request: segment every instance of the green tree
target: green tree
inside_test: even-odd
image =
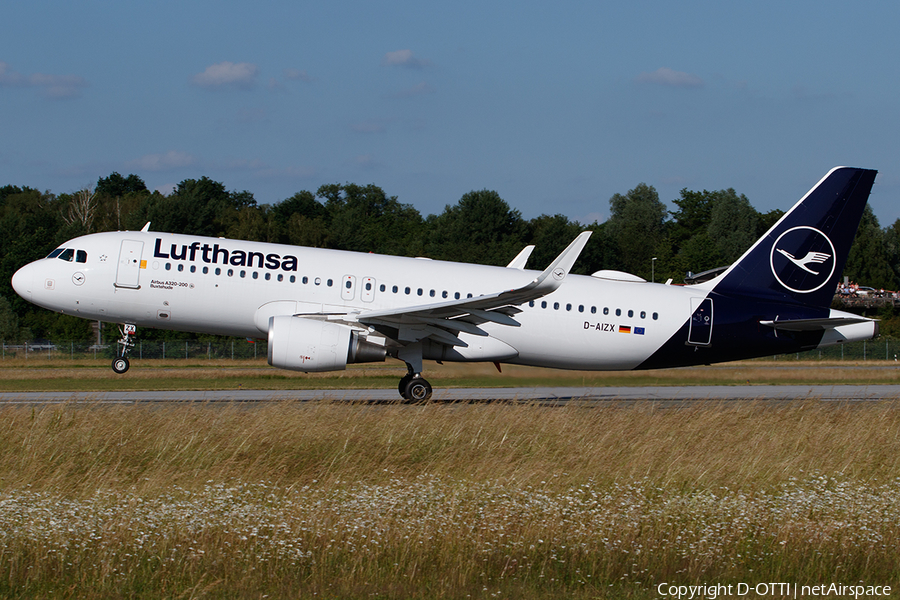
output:
[[[866,204],[856,236],[850,250],[843,275],[860,284],[877,288],[897,289],[897,281],[895,273],[890,264],[885,244],[885,234],[881,229],[871,206]]]
[[[536,246],[529,260],[529,267],[538,270],[544,270],[580,232],[586,229],[576,222],[571,222],[565,215],[557,214],[552,216],[542,215],[533,219],[527,223],[527,242]],[[578,260],[572,272],[583,274],[587,273],[583,260]],[[510,261],[514,255],[509,257]]]
[[[313,193],[308,191],[302,191],[281,202],[274,205],[268,213],[269,228],[271,240],[275,242],[314,247],[326,247],[328,236],[328,213],[324,205],[318,201]]]
[[[145,183],[138,175],[130,174],[124,178],[119,172],[114,172],[105,178],[99,178],[94,190],[98,196],[121,197],[136,193],[144,192],[148,191]]]
[[[429,216],[427,254],[436,259],[496,265],[507,265],[526,244],[527,226],[519,211],[513,209],[494,191],[482,190],[467,193],[453,206],[447,205],[441,215]]]
[[[372,184],[361,186],[349,183],[344,185],[334,184],[320,186],[317,196],[326,200],[324,205],[329,232],[327,240],[330,247],[345,250],[400,255],[415,251],[423,222],[420,213],[410,205],[400,203],[395,196],[387,196],[382,189]]]
[[[238,219],[242,208],[256,208],[256,202],[250,192],[228,192],[223,183],[214,181],[205,176],[198,179],[188,179],[179,183],[173,194],[166,196],[156,193],[146,196],[138,209],[127,217],[131,228],[139,228],[147,221],[151,221],[153,230],[215,237],[225,236],[228,230]]]
[[[140,217],[137,213],[145,199],[152,195],[141,178],[133,174],[124,177],[117,172],[113,172],[106,178],[99,178],[94,190],[97,206],[95,214],[95,231],[123,230],[127,228],[136,229],[142,228],[146,221],[140,222]],[[162,197],[157,193],[157,197]]]
[[[18,317],[5,297],[0,296],[0,341],[7,343],[13,343],[21,341],[22,338],[19,326],[19,321]]]
[[[616,194],[610,199],[610,217],[606,224],[606,231],[620,269],[649,279],[651,272],[651,259],[655,256],[660,245],[665,242],[665,223],[667,212],[665,205],[660,201],[655,188],[642,183],[624,195]]]
[[[757,212],[750,204],[745,195],[738,196],[733,188],[712,193],[714,199],[707,229],[708,236],[714,243],[721,261],[720,266],[729,265],[738,259],[758,238],[758,227],[759,217]]]

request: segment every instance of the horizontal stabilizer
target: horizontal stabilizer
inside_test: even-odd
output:
[[[871,319],[860,317],[833,317],[831,318],[796,319],[790,320],[760,321],[761,325],[769,326],[779,330],[800,332],[798,331],[821,331],[831,329],[842,326],[874,321]]]

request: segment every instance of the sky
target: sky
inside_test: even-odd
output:
[[[179,181],[207,176],[236,191],[249,190],[260,204],[272,204],[328,183],[374,184],[425,215],[438,214],[472,190],[493,189],[526,218],[559,213],[586,224],[608,218],[610,197],[646,182],[673,211],[681,190],[736,189],[759,211],[789,208],[832,167],[842,165],[879,169],[870,202],[883,227],[900,218],[900,2],[776,2],[528,1],[381,2],[332,0],[328,2],[203,0],[103,1],[32,0],[4,5],[0,55],[0,183],[70,194],[114,172],[139,175],[149,187],[168,193]]]

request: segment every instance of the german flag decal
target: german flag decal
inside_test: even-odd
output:
[[[631,333],[631,327],[629,326],[620,325],[618,329],[619,333]]]

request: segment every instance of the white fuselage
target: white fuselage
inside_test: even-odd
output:
[[[71,260],[58,257],[42,259],[22,268],[12,280],[16,291],[31,302],[48,309],[89,319],[148,327],[247,337],[265,337],[270,317],[278,315],[352,315],[371,311],[424,305],[518,288],[535,278],[536,271],[400,257],[153,232],[108,232],[79,237],[63,246],[76,251]],[[514,315],[520,326],[488,322],[480,325],[490,338],[460,334],[469,344],[465,360],[491,360],[528,365],[591,370],[624,370],[636,368],[682,329],[700,302],[710,294],[709,286],[677,286],[570,275],[555,292],[518,307],[522,312]]]

